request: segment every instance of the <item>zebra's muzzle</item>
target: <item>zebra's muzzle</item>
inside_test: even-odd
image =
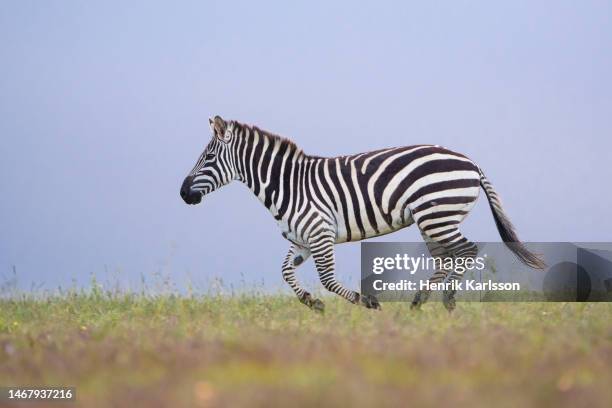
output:
[[[180,194],[185,203],[192,205],[199,204],[202,199],[202,193],[198,191],[193,191],[191,187],[193,183],[193,176],[189,176],[185,178],[180,190]]]

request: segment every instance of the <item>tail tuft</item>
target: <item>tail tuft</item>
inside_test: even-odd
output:
[[[480,169],[480,184],[484,191],[488,199],[496,224],[498,230],[502,239],[513,253],[525,264],[535,269],[545,269],[546,265],[540,255],[532,252],[520,241],[512,224],[503,210],[499,197],[482,171]]]

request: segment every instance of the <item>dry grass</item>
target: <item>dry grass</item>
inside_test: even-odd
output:
[[[77,402],[66,406],[100,407],[105,406],[348,406],[446,405],[455,406],[612,406],[612,304],[459,303],[457,312],[450,318],[440,304],[427,304],[421,312],[411,312],[407,304],[384,304],[382,313],[356,307],[336,298],[326,298],[327,311],[324,316],[313,313],[290,296],[245,295],[230,297],[199,297],[112,295],[95,290],[90,293],[75,293],[44,299],[0,300],[0,385],[52,385],[77,386]]]

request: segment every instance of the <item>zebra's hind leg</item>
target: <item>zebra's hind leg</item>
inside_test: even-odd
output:
[[[335,276],[334,234],[323,232],[310,237],[310,247],[319,276],[321,282],[326,289],[344,298],[350,302],[355,304],[359,304],[367,308],[380,310],[381,306],[376,297],[369,295],[364,295],[344,287],[338,282]]]
[[[455,266],[454,270],[448,279],[449,284],[455,281],[460,282],[466,269],[465,265],[471,258],[472,262],[476,258],[478,251],[477,245],[469,240],[459,233],[461,238],[455,241],[452,251],[455,262]],[[443,304],[450,314],[455,308],[456,304],[455,296],[456,290],[452,289],[443,291]],[[456,262],[460,259],[462,263]]]
[[[437,257],[433,251],[439,251],[439,256],[443,256],[446,260],[442,264],[443,269],[452,269],[452,273],[447,274],[453,280],[461,280],[464,271],[457,270],[457,258],[473,256],[477,253],[472,250],[477,247],[460,233],[458,226],[474,206],[480,190],[479,186],[473,180],[466,184],[458,179],[444,183],[444,188],[420,196],[409,205],[411,213],[423,236],[433,257]],[[443,298],[445,307],[450,311],[454,310],[455,304],[454,291],[445,291]],[[446,258],[450,257],[453,261],[447,265]],[[442,273],[437,275],[442,279]]]
[[[421,234],[429,250],[431,257],[435,259],[435,264],[441,267],[428,279],[428,283],[440,283],[444,281],[449,273],[451,271],[443,268],[443,259],[450,255],[444,246],[434,240],[422,231]],[[423,304],[427,302],[431,292],[430,290],[419,290],[416,294],[411,304],[411,309],[419,309]]]
[[[427,302],[432,290],[426,289],[424,290],[419,290],[416,294],[411,304],[411,309],[419,310],[421,306]],[[435,284],[440,283],[444,281],[449,272],[448,270],[438,269],[428,280],[428,284]]]
[[[282,270],[283,278],[293,290],[301,302],[310,308],[318,312],[324,312],[324,304],[321,300],[313,298],[312,295],[300,286],[295,276],[295,270],[300,265],[310,256],[310,251],[306,248],[302,248],[292,244],[283,263]]]
[[[465,237],[461,233],[456,225],[446,229],[441,232],[434,229],[426,229],[422,230],[427,242],[432,241],[444,249],[448,257],[453,258],[453,271],[448,275],[447,283],[461,280],[465,271],[465,266],[468,259],[474,259],[478,252],[476,244],[470,241]],[[446,309],[450,312],[454,310],[456,306],[455,296],[456,290],[445,290],[443,293],[443,303]],[[460,266],[458,261],[460,258],[462,260]]]

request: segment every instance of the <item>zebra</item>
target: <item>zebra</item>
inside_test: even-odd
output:
[[[334,245],[383,235],[416,224],[433,258],[475,258],[478,247],[461,233],[459,225],[473,207],[482,187],[487,197],[500,237],[521,261],[532,268],[542,269],[546,266],[540,256],[529,251],[520,241],[512,224],[503,209],[499,196],[480,168],[465,156],[437,145],[416,145],[383,149],[359,154],[327,158],[305,154],[293,141],[254,126],[216,116],[209,120],[212,138],[183,182],[180,191],[181,198],[189,205],[199,204],[204,196],[235,180],[244,183],[273,215],[290,247],[282,265],[282,276],[301,302],[316,311],[323,312],[324,304],[301,286],[295,276],[296,268],[311,256],[323,287],[353,303],[373,309],[382,308],[375,296],[362,294],[344,287],[335,277]],[[434,283],[462,279],[462,272],[441,268],[430,277],[429,282]],[[443,304],[450,313],[455,307],[455,291],[443,291]],[[427,300],[429,291],[418,291],[410,307],[419,309]]]

